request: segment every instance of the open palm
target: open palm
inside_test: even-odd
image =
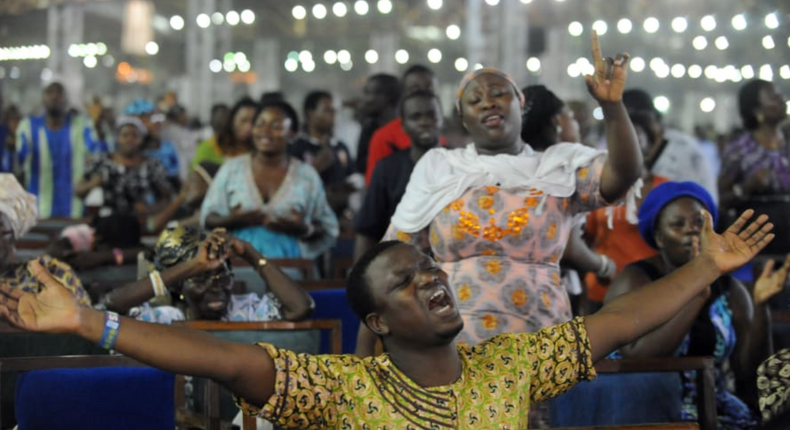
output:
[[[37,261],[33,261],[29,265],[33,274],[44,286],[38,294],[29,293],[20,290],[12,289],[7,285],[0,285],[0,316],[7,320],[15,326],[24,330],[54,333],[74,332],[79,325],[79,315],[81,306],[71,292],[49,274],[45,268]]]
[[[630,57],[628,53],[620,53],[614,60],[610,57],[603,57],[598,39],[597,32],[593,31],[592,36],[592,51],[594,70],[593,75],[586,75],[585,79],[590,93],[599,103],[617,102],[621,101],[627,78],[627,65]]]
[[[768,301],[769,299],[783,290],[790,274],[790,254],[788,254],[782,267],[775,271],[773,269],[775,265],[774,260],[769,260],[766,264],[759,278],[755,283],[753,298],[756,305],[761,305]]]
[[[747,222],[754,214],[754,210],[746,210],[723,234],[718,234],[713,231],[713,221],[711,216],[707,211],[703,211],[705,216],[705,224],[701,237],[701,248],[700,255],[709,258],[715,265],[721,273],[729,272],[738,268],[749,262],[755,256],[773,239],[774,235],[770,233],[774,225],[768,222],[767,215],[762,215],[746,227]]]

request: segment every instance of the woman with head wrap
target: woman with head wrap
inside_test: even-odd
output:
[[[167,171],[157,159],[146,156],[143,150],[144,125],[138,118],[129,116],[119,118],[116,123],[117,141],[114,153],[100,156],[92,161],[86,169],[83,181],[76,186],[75,194],[84,200],[93,189],[101,189],[103,196],[101,207],[109,209],[113,212],[127,214],[147,215],[155,204],[167,201],[173,192],[167,178]]]
[[[5,284],[14,289],[19,289],[29,292],[38,293],[42,286],[33,276],[28,269],[28,262],[22,262],[16,261],[15,254],[17,241],[36,225],[37,217],[37,201],[35,196],[25,191],[13,175],[0,173],[0,284]],[[45,255],[36,259],[65,286],[76,296],[80,303],[90,306],[90,299],[87,293],[83,288],[79,279],[68,265],[49,256]]]
[[[480,69],[465,77],[459,87],[457,105],[464,126],[474,142],[464,149],[450,150],[439,148],[429,151],[415,166],[405,194],[396,211],[385,239],[399,239],[430,250],[448,274],[465,324],[459,340],[474,345],[500,333],[537,331],[544,327],[570,320],[572,316],[568,295],[560,283],[559,262],[575,220],[585,212],[616,202],[628,193],[641,174],[642,161],[635,135],[621,100],[627,72],[627,54],[619,55],[615,60],[602,58],[596,35],[592,37],[595,75],[586,77],[589,92],[603,106],[610,153],[597,151],[576,143],[557,143],[544,152],[538,152],[520,139],[525,98],[509,76],[496,69]],[[373,335],[361,333],[358,354],[372,354]]]
[[[112,292],[102,299],[102,305],[108,309],[134,316],[139,320],[162,323],[186,319],[240,321],[302,320],[310,315],[314,306],[312,299],[301,286],[284,274],[248,243],[232,237],[219,228],[208,235],[193,227],[178,226],[162,233],[153,252],[154,269],[148,278]],[[269,289],[265,295],[249,294],[232,294],[234,277],[230,261],[232,255],[243,259],[255,268]],[[145,302],[157,296],[172,296],[175,302],[173,306],[154,307]]]
[[[738,281],[730,275],[722,276],[701,293],[671,320],[649,334],[620,349],[620,353],[627,357],[712,356],[716,364],[717,406],[720,429],[752,429],[756,423],[754,414],[744,402],[756,407],[754,394],[755,374],[758,365],[770,352],[768,299],[783,289],[790,267],[790,255],[782,268],[773,273],[773,263],[769,263],[756,283],[752,294]],[[607,303],[624,294],[637,290],[654,281],[667,275],[694,258],[699,251],[701,230],[704,221],[700,211],[705,208],[716,220],[717,208],[712,197],[705,189],[693,182],[667,182],[655,188],[644,200],[639,212],[639,230],[646,243],[658,251],[658,255],[637,262],[626,267],[612,284],[605,299]],[[683,374],[683,403],[681,412],[684,419],[696,421],[696,388],[692,374]],[[736,393],[727,391],[725,373],[722,366],[728,359],[736,376]]]

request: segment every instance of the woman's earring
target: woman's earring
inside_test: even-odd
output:
[[[557,125],[556,128],[556,134],[559,135],[562,133],[563,129],[561,125]]]
[[[760,112],[756,114],[756,118],[758,123],[763,123],[764,121],[764,114]]]

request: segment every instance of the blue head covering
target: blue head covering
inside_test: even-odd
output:
[[[686,182],[667,182],[660,185],[653,189],[646,197],[643,201],[638,214],[638,229],[644,241],[654,249],[659,249],[655,240],[655,224],[661,211],[670,203],[675,200],[682,197],[690,197],[699,201],[711,215],[715,224],[718,216],[717,207],[711,195],[701,186],[693,182],[688,181]]]
[[[154,111],[155,107],[153,103],[145,99],[137,99],[130,103],[124,110],[123,115],[138,116],[150,113]]]

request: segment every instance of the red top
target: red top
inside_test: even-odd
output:
[[[397,151],[412,147],[410,138],[405,132],[402,127],[402,119],[398,117],[376,130],[372,136],[369,144],[366,174],[366,185],[370,184],[374,168],[379,161]],[[446,144],[444,136],[440,136],[440,144],[445,147]]]
[[[645,243],[640,234],[637,225],[631,224],[626,220],[626,206],[619,206],[614,209],[613,224],[613,229],[608,229],[608,218],[604,207],[588,214],[585,226],[586,235],[592,240],[592,249],[598,253],[606,255],[616,263],[618,274],[629,264],[654,256],[659,252]],[[609,286],[599,283],[594,273],[588,273],[585,278],[588,298],[593,301],[602,303]],[[651,190],[662,183],[667,182],[668,179],[654,174]]]

